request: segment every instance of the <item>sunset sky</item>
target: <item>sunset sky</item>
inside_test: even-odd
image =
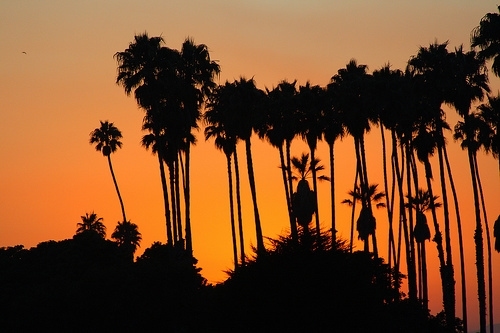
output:
[[[426,46],[435,41],[449,41],[449,51],[463,44],[465,51],[470,49],[470,32],[487,12],[497,12],[497,2],[488,0],[474,1],[467,0],[377,1],[360,0],[342,1],[323,0],[161,1],[54,1],[2,0],[0,6],[0,247],[22,244],[29,248],[43,241],[72,238],[81,215],[92,210],[102,217],[110,235],[121,216],[119,203],[105,158],[88,144],[89,134],[103,119],[112,122],[123,132],[123,148],[111,156],[128,217],[138,225],[143,238],[138,255],[154,241],[166,241],[162,195],[157,158],[140,146],[143,113],[132,96],[128,97],[115,82],[117,65],[113,55],[126,49],[136,34],[146,32],[151,36],[162,36],[168,47],[179,49],[186,36],[207,45],[212,59],[221,65],[220,84],[241,77],[254,78],[259,88],[271,88],[284,79],[304,84],[308,81],[324,86],[352,58],[368,66],[370,73],[389,62],[393,68],[404,69],[409,58],[417,53],[419,46]],[[215,149],[213,142],[205,142],[201,130],[197,135],[198,142],[192,151],[192,222],[194,254],[205,278],[214,283],[226,278],[224,271],[232,267],[226,164],[224,155]],[[277,150],[255,137],[253,141],[257,194],[264,236],[274,237],[287,231],[288,223]],[[477,291],[473,237],[474,223],[471,184],[466,153],[449,137],[449,150],[463,216],[467,266],[470,327],[477,326]],[[355,158],[352,138],[347,137],[336,145],[336,191],[338,206],[339,236],[349,238],[350,209],[340,204],[354,181]],[[500,211],[500,180],[497,161],[481,153],[479,161],[491,229]],[[367,140],[369,182],[383,184],[380,131],[374,127]],[[248,249],[255,243],[255,232],[245,165],[241,164],[245,236]],[[441,310],[441,295],[435,243],[427,244],[431,285],[431,305],[433,313]],[[319,184],[321,222],[325,229],[330,228],[329,183]],[[387,257],[387,229],[384,210],[377,212],[377,233],[381,255]],[[457,316],[461,316],[458,244],[455,225],[453,242],[457,299]],[[326,143],[320,143],[317,156],[327,165],[328,153]],[[500,285],[497,285],[495,311],[496,322],[500,322]],[[307,151],[303,143],[296,139],[293,144],[293,156]],[[493,253],[495,281],[500,275],[500,254]],[[491,88],[494,94],[500,89],[500,81],[490,73]],[[446,107],[448,121],[453,128],[459,117]],[[244,146],[237,151],[244,157]],[[357,249],[363,245],[356,240]]]

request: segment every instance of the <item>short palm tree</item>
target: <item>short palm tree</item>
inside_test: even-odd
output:
[[[123,249],[132,262],[133,260],[133,256],[136,250],[140,245],[142,238],[142,234],[138,231],[138,227],[136,224],[129,221],[125,221],[121,222],[119,221],[114,231],[111,236],[116,242],[121,249]]]
[[[95,233],[104,239],[106,235],[106,228],[103,222],[103,217],[98,217],[96,213],[92,212],[93,213],[85,213],[81,218],[82,222],[77,222],[77,227],[76,234],[91,233]]]
[[[111,159],[111,154],[117,151],[118,148],[121,148],[122,144],[120,140],[122,137],[121,131],[112,123],[107,121],[100,121],[100,127],[93,130],[90,134],[89,144],[95,144],[95,149],[100,152],[102,152],[103,156],[107,157],[108,162],[113,181],[115,186],[121,207],[123,219],[123,221],[126,221],[126,217],[125,210],[123,202],[116,179],[113,169]]]
[[[382,201],[385,197],[385,192],[380,192],[377,190],[378,184],[371,184],[367,186],[367,191],[364,191],[361,186],[356,186],[354,191],[352,190],[348,192],[350,198],[342,200],[342,203],[352,206],[356,202],[364,203],[368,202],[370,206],[373,202],[377,208],[386,207],[385,203]],[[368,207],[363,205],[356,224],[357,224],[358,238],[364,242],[364,251],[369,252],[369,247],[368,243],[370,234],[373,238],[375,234],[376,224],[376,220],[371,211]]]

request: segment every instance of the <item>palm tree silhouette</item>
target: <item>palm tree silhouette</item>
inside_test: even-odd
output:
[[[224,85],[219,85],[210,97],[206,112],[204,114],[204,120],[207,126],[204,131],[206,140],[215,136],[215,144],[218,149],[222,149],[231,164],[231,155],[234,156],[235,179],[237,212],[240,250],[240,262],[243,267],[246,261],[241,204],[239,168],[236,146],[238,139],[236,132],[237,121],[236,117],[237,115],[233,108],[234,104],[233,97],[234,84],[230,83],[227,80]],[[231,193],[232,185],[231,165],[229,163],[228,168],[228,183]],[[230,207],[231,227],[233,232],[233,218],[232,195],[230,192]],[[233,255],[237,249],[233,239]],[[239,260],[236,256],[235,263],[235,268]]]
[[[485,122],[490,126],[491,130],[489,139],[486,143],[484,147],[486,150],[486,152],[492,152],[493,157],[499,160],[499,176],[500,174],[500,94],[496,96],[488,96],[488,103],[482,104],[478,107],[479,113]]]
[[[407,207],[412,206],[416,212],[416,220],[415,227],[413,232],[419,253],[418,260],[420,269],[419,274],[421,277],[421,297],[425,311],[428,309],[428,294],[427,271],[426,252],[425,241],[430,239],[430,230],[427,223],[427,219],[424,213],[433,208],[441,207],[441,203],[437,202],[438,197],[434,196],[431,200],[430,192],[419,188],[414,197],[407,196],[408,201],[405,206]]]
[[[500,252],[500,214],[494,224],[494,230],[495,246],[495,250],[498,252]]]
[[[192,243],[190,213],[190,146],[195,142],[190,130],[199,128],[197,124],[201,117],[201,108],[216,86],[215,77],[220,73],[220,67],[216,62],[211,60],[207,46],[203,44],[195,44],[193,39],[187,38],[184,42],[180,51],[179,58],[179,64],[177,67],[178,77],[181,83],[180,96],[182,114],[178,116],[184,119],[180,123],[184,130],[184,152],[185,156],[184,163],[184,189],[185,211],[185,222],[186,250],[192,254]]]
[[[498,13],[487,13],[481,20],[479,25],[472,30],[471,37],[471,48],[480,47],[479,56],[486,60],[493,59],[492,69],[495,75],[500,76],[500,37],[498,33],[498,27],[500,24],[500,14]],[[500,5],[497,7],[500,13]]]
[[[149,37],[147,33],[134,35],[134,41],[130,43],[128,48],[121,52],[117,52],[114,56],[118,64],[118,72],[116,83],[122,86],[128,96],[133,91],[138,104],[146,113],[145,122],[152,135],[149,139],[161,140],[161,144],[153,145],[153,151],[158,156],[164,201],[166,223],[167,245],[173,245],[172,229],[169,206],[168,191],[163,163],[164,158],[163,145],[166,138],[162,132],[163,127],[159,120],[165,120],[160,115],[163,109],[176,103],[166,96],[169,88],[175,87],[175,77],[174,64],[178,58],[178,52],[169,48],[162,46],[164,42],[162,37]]]
[[[280,157],[280,169],[281,169],[290,224],[292,239],[296,241],[298,237],[297,228],[292,209],[291,197],[293,190],[291,168],[291,145],[292,141],[297,134],[298,121],[297,106],[297,94],[296,81],[290,83],[284,79],[276,87],[271,90],[266,89],[269,104],[267,109],[265,127],[259,132],[259,136],[264,137],[268,140],[270,144],[278,149]]]
[[[377,208],[385,207],[385,203],[381,201],[385,198],[386,194],[377,190],[378,184],[370,184],[367,191],[364,191],[360,186],[356,186],[355,190],[352,190],[348,192],[350,199],[344,199],[342,203],[352,206],[356,202],[361,202],[359,203],[368,202],[370,206],[373,202]],[[368,244],[369,240],[369,236],[373,236],[376,228],[376,220],[372,212],[366,206],[362,206],[357,222],[358,238],[364,242],[364,251],[369,253],[369,248]]]
[[[263,101],[265,97],[265,93],[261,90],[257,88],[253,79],[246,79],[242,77],[238,80],[234,81],[231,85],[232,94],[228,101],[231,112],[235,114],[230,117],[235,117],[236,121],[230,123],[236,127],[232,129],[237,137],[245,142],[246,157],[249,181],[251,192],[255,223],[257,247],[257,253],[260,255],[265,253],[265,249],[261,224],[259,211],[257,201],[256,186],[253,166],[251,146],[251,137],[254,131],[262,128],[264,123]]]
[[[91,233],[95,233],[100,237],[104,239],[106,235],[106,228],[103,222],[103,218],[98,216],[93,212],[91,213],[85,213],[81,218],[82,222],[77,222],[77,227],[76,234]]]
[[[127,255],[130,260],[133,261],[133,257],[136,250],[140,245],[142,238],[142,234],[138,231],[138,227],[136,224],[129,221],[125,221],[121,222],[119,221],[113,232],[111,236],[116,242],[120,248],[122,248]]]
[[[125,210],[123,202],[118,186],[115,175],[113,169],[111,159],[111,154],[115,152],[119,148],[121,148],[122,144],[120,140],[122,137],[120,130],[111,123],[107,121],[100,121],[101,126],[93,130],[90,134],[90,144],[96,144],[95,147],[96,151],[102,152],[103,156],[107,157],[108,162],[113,181],[115,186],[121,207],[123,219],[123,221],[126,221],[126,217]]]
[[[353,58],[344,68],[339,69],[337,74],[332,77],[329,87],[335,98],[335,105],[341,113],[342,120],[347,131],[354,139],[356,158],[356,168],[359,173],[360,189],[367,194],[369,185],[364,140],[364,134],[370,130],[370,123],[376,121],[376,115],[373,109],[373,98],[372,93],[373,89],[372,80],[372,76],[368,74],[366,65],[359,65]],[[362,206],[366,216],[373,216],[372,211],[371,202],[366,201],[368,195],[363,195]],[[378,251],[375,232],[372,235],[373,251],[375,257],[378,257]]]
[[[315,152],[317,147],[317,142],[322,139],[325,122],[323,118],[326,105],[325,90],[321,87],[317,85],[313,86],[307,81],[306,85],[299,87],[298,100],[298,115],[299,133],[306,142],[310,150],[311,162],[316,160]],[[319,210],[317,204],[318,192],[316,171],[315,168],[311,168],[311,175],[316,206],[315,209],[315,218],[317,242],[320,245],[320,223]]]
[[[476,255],[476,265],[478,285],[479,311],[480,313],[480,332],[486,332],[486,293],[485,280],[484,257],[483,232],[480,211],[479,184],[477,165],[476,160],[477,153],[485,139],[489,136],[490,127],[475,113],[470,113],[463,116],[464,120],[457,123],[454,130],[454,139],[461,141],[461,145],[462,149],[467,149],[469,165],[471,172],[472,186],[474,202],[475,219],[476,227],[474,236]]]

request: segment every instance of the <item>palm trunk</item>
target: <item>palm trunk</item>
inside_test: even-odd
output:
[[[465,259],[463,245],[463,239],[461,221],[458,198],[452,175],[451,168],[448,158],[446,146],[444,146],[443,150],[446,167],[448,171],[448,176],[452,193],[457,220],[457,224],[459,243],[460,266],[461,274],[461,282],[462,304],[462,319],[464,330],[464,332],[468,332],[467,307],[466,279],[465,268]]]
[[[480,212],[479,202],[478,187],[474,163],[474,153],[468,149],[468,154],[472,183],[474,200],[476,228],[474,235],[475,244],[476,264],[477,273],[478,291],[479,311],[480,333],[486,333],[486,299],[485,282],[484,261],[483,234]]]
[[[384,189],[386,194],[386,206],[388,217],[389,230],[388,241],[388,264],[391,268],[391,248],[394,249],[393,221],[393,216],[391,202],[389,194],[388,180],[387,171],[387,164],[386,157],[387,159],[385,136],[384,131],[384,127],[382,123],[380,123],[381,135],[382,142],[383,164]]]
[[[246,153],[249,183],[251,191],[253,205],[256,233],[257,251],[257,255],[262,255],[265,253],[265,249],[261,225],[259,212],[257,202],[256,187],[254,175],[253,165],[251,151],[251,147],[250,138],[245,140],[246,148]]]
[[[118,186],[113,169],[111,160],[110,155],[110,153],[107,157],[110,170],[114,184],[119,200],[121,207],[122,214],[123,218],[123,222],[126,222],[126,216],[123,202]]]
[[[474,164],[476,173],[477,181],[480,197],[482,208],[486,234],[487,244],[487,253],[488,275],[488,292],[489,314],[489,323],[490,333],[493,333],[494,318],[493,305],[493,282],[492,271],[491,248],[491,243],[489,227],[487,216],[485,203],[483,191],[479,171],[477,160],[477,156],[474,154]]]
[[[428,300],[429,302],[428,293],[428,286],[427,273],[426,252],[426,248],[425,239],[421,244],[421,254],[422,268],[421,266],[422,272],[422,291],[423,299],[422,297],[424,310],[428,311]]]
[[[335,181],[334,158],[334,143],[332,142],[333,143],[329,143],[330,165],[330,186],[331,194],[330,192],[331,200],[331,210],[332,226],[331,230],[332,236],[332,246],[335,247],[336,243],[336,234],[337,232],[336,227],[336,223],[335,196]]]
[[[180,154],[179,152],[179,156],[176,156],[174,162],[175,180],[176,206],[177,217],[176,218],[177,225],[176,225],[178,237],[178,240],[180,248],[184,249],[184,242],[182,228],[181,209],[181,205],[180,200],[181,202],[180,187],[180,178],[181,180],[179,169],[180,164],[179,162],[179,158]]]
[[[236,190],[237,210],[238,220],[239,238],[240,244],[241,266],[245,266],[246,257],[245,256],[245,248],[244,239],[243,226],[242,217],[241,200],[240,181],[238,161],[236,146],[233,153],[234,154],[235,176]]]
[[[228,179],[229,204],[230,208],[230,214],[231,232],[232,238],[233,256],[234,266],[235,272],[238,268],[238,262],[237,243],[235,225],[234,211],[233,188],[232,177],[231,158],[231,154],[226,154],[227,165]]]
[[[157,153],[158,156],[160,169],[160,173],[163,192],[164,199],[164,203],[165,215],[166,219],[167,245],[172,246],[173,246],[172,229],[170,213],[169,201],[168,196],[168,191],[164,167],[163,160],[160,152]]]
[[[365,188],[366,191],[368,191],[369,184],[367,171],[367,167],[365,150],[364,139],[364,135],[362,135],[360,141],[360,145],[362,164],[362,170],[363,170],[362,174],[364,178]],[[374,256],[376,258],[378,258],[378,249],[376,237],[376,230],[374,226],[374,229],[371,234],[372,238],[372,244]],[[371,215],[372,217],[373,215],[373,211],[371,203],[371,200],[367,198],[367,206]]]
[[[185,209],[185,227],[186,249],[187,253],[192,256],[193,252],[192,243],[191,222],[190,217],[190,143],[188,143],[186,148],[185,155],[185,185],[184,189]]]
[[[285,161],[283,149],[282,145],[278,147],[280,157],[281,169],[285,192],[286,199],[289,218],[291,234],[293,241],[298,241],[298,233],[297,228],[293,214],[292,210],[290,189],[288,186],[288,182]]]
[[[173,230],[173,239],[174,245],[178,242],[179,238],[178,239],[177,226],[177,209],[175,187],[175,173],[174,162],[170,160],[167,164],[169,171],[170,190],[171,200],[171,204],[172,210],[171,208],[172,216],[172,223],[174,227]]]
[[[444,169],[443,154],[442,147],[438,144],[438,153],[439,169],[441,184],[443,207],[445,228],[444,232],[445,236],[446,256],[446,292],[447,306],[444,307],[450,311],[447,313],[447,317],[451,318],[450,327],[454,327],[455,309],[456,304],[454,270],[452,256],[451,242],[450,231],[449,210],[445,176]]]
[[[353,200],[352,204],[351,219],[350,241],[350,253],[354,252],[353,251],[353,247],[354,229],[355,212],[356,204],[356,200]],[[355,177],[353,189],[353,192],[355,192],[358,185],[359,169],[357,163],[356,168]]]
[[[315,213],[316,235],[316,239],[317,245],[320,249],[321,247],[321,234],[320,225],[319,214],[318,201],[317,182],[316,169],[316,165],[312,165],[314,166],[311,169],[312,173],[313,189],[315,201]],[[312,163],[315,159],[315,147],[314,147],[310,145],[311,159]]]

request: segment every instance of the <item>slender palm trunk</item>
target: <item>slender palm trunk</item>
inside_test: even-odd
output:
[[[455,311],[456,302],[455,295],[455,284],[452,256],[449,214],[448,195],[447,197],[446,180],[444,170],[443,153],[441,145],[438,145],[438,154],[439,170],[441,185],[445,228],[444,232],[445,236],[446,258],[445,274],[446,278],[445,285],[446,283],[446,302],[445,309],[447,309],[448,313],[446,313],[447,317],[447,321],[450,326],[448,327],[454,327]]]
[[[175,187],[175,173],[174,162],[170,160],[167,164],[169,171],[170,190],[171,200],[172,223],[174,227],[173,228],[173,239],[174,245],[178,242],[179,238],[178,239],[177,226],[177,209]]]
[[[169,201],[167,184],[166,179],[164,166],[160,151],[156,154],[158,155],[160,171],[161,180],[163,192],[164,200],[164,205],[166,221],[167,243],[167,245],[172,246],[173,246],[172,227],[170,213],[170,207]]]
[[[336,243],[336,232],[337,234],[336,225],[336,220],[335,197],[335,180],[334,157],[334,144],[333,142],[328,144],[329,146],[330,162],[329,160],[330,166],[330,187],[331,193],[330,191],[331,201],[331,212],[332,226],[331,230],[332,236],[332,243],[334,247]]]
[[[245,250],[243,226],[242,217],[241,200],[240,181],[239,171],[238,158],[236,147],[235,146],[233,154],[234,156],[235,175],[236,195],[237,206],[238,228],[239,232],[240,250],[240,254],[241,266],[245,266],[246,257],[245,256]]]
[[[188,143],[186,148],[185,155],[185,184],[184,188],[185,210],[185,230],[186,246],[186,250],[189,255],[192,255],[193,252],[192,243],[191,222],[190,217],[190,200],[191,202],[190,195],[190,143]]]
[[[428,293],[428,284],[427,273],[426,252],[426,248],[425,239],[421,244],[421,257],[422,283],[422,297],[424,310],[428,311],[428,300],[429,302]]]
[[[356,204],[356,200],[353,200],[352,204],[351,219],[350,241],[350,253],[354,252],[353,251],[354,228],[355,212]],[[355,192],[357,187],[358,187],[359,169],[358,164],[356,164],[356,168],[355,177],[353,188],[353,192]]]
[[[238,268],[238,261],[237,244],[234,211],[233,188],[232,177],[231,158],[231,154],[226,154],[227,165],[228,179],[229,204],[230,208],[230,214],[231,232],[232,238],[233,256],[234,266],[235,272]]]
[[[434,202],[434,196],[431,183],[432,175],[428,173],[432,170],[431,168],[430,161],[427,159],[424,161],[426,173],[427,187],[431,201],[431,208],[433,223],[435,231],[435,235],[433,240],[436,244],[438,253],[438,257],[440,265],[440,274],[441,280],[444,311],[446,315],[446,321],[448,329],[451,330],[454,325],[455,317],[450,317],[453,312],[454,314],[454,309],[449,309],[450,304],[449,300],[448,289],[447,285],[448,281],[447,271],[442,240],[442,234],[440,230],[439,224],[437,220],[437,216],[435,207]]]
[[[289,218],[291,234],[293,241],[298,241],[298,233],[297,228],[293,214],[292,210],[291,197],[291,192],[288,184],[284,153],[282,145],[278,147],[280,157],[281,169],[285,192],[286,199]]]
[[[491,248],[491,243],[489,227],[487,216],[483,190],[480,176],[479,171],[476,154],[474,154],[474,163],[476,174],[481,203],[484,221],[487,243],[487,253],[488,275],[488,291],[489,319],[489,323],[490,333],[493,333],[494,318],[493,305],[493,282],[492,271]]]
[[[114,184],[119,200],[121,207],[122,214],[123,218],[123,222],[126,222],[126,216],[123,202],[118,186],[113,169],[111,160],[110,153],[107,157],[110,170]]]
[[[176,219],[177,225],[175,226],[177,229],[178,238],[179,246],[184,249],[184,241],[182,229],[181,208],[180,179],[181,181],[180,172],[179,173],[180,165],[179,160],[180,152],[178,157],[177,155],[174,162],[175,186],[176,200],[175,200],[177,216]]]
[[[474,165],[474,153],[468,149],[468,154],[472,183],[474,200],[475,216],[476,227],[474,235],[475,244],[476,264],[478,289],[480,333],[486,333],[486,292],[485,281],[484,258],[483,232],[480,214],[478,187],[475,168]]]
[[[313,190],[315,199],[315,214],[316,234],[316,238],[317,244],[320,248],[321,246],[321,237],[320,222],[319,218],[318,197],[317,178],[316,169],[316,165],[314,165],[311,171],[312,171]],[[311,162],[315,160],[315,147],[311,145],[310,146],[311,158]]]
[[[457,219],[457,224],[459,244],[460,267],[461,273],[461,288],[462,298],[462,320],[465,333],[468,332],[467,307],[466,279],[465,268],[465,260],[463,244],[463,240],[461,220],[459,205],[457,194],[452,175],[451,168],[448,158],[446,146],[444,146],[443,151],[451,189],[454,202],[454,206]]]
[[[251,191],[253,206],[255,223],[256,231],[257,253],[259,255],[265,254],[265,248],[264,244],[262,231],[260,217],[257,202],[256,187],[254,175],[253,164],[252,159],[250,138],[245,140],[246,148],[247,167],[248,169],[249,183]]]
[[[383,171],[384,183],[384,189],[386,194],[385,199],[386,197],[386,206],[388,217],[389,230],[388,237],[388,261],[389,267],[391,267],[392,261],[391,257],[391,252],[394,248],[393,221],[393,215],[392,211],[391,200],[389,192],[388,180],[387,171],[387,163],[386,159],[387,157],[385,137],[383,124],[380,122],[381,135],[382,143]]]
[[[293,206],[291,203],[291,196],[293,192],[293,180],[291,162],[291,141],[289,140],[285,140],[286,161],[286,166],[288,185],[290,196],[290,202],[292,213],[294,228],[296,231],[297,229],[297,224],[295,220],[295,217],[293,217]]]

